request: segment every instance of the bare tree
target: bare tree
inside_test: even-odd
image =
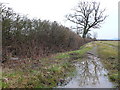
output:
[[[81,33],[82,31],[82,37],[85,38],[86,38],[87,34],[90,30],[92,28],[100,28],[101,21],[102,23],[106,18],[108,16],[103,14],[105,10],[106,9],[101,10],[100,7],[100,3],[94,2],[86,2],[82,1],[84,2],[81,1],[78,5],[77,8],[73,9],[75,11],[74,14],[70,14],[66,15],[67,20],[68,20],[78,25],[76,25],[77,32],[78,34],[78,29]]]

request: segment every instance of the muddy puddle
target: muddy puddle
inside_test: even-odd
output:
[[[99,58],[91,53],[87,53],[87,56],[83,61],[76,64],[75,63],[76,68],[76,72],[77,72],[75,76],[66,84],[64,84],[60,86],[57,87],[59,88],[113,88],[114,86],[114,84],[108,80],[108,76],[107,75],[108,71],[105,69],[100,61],[100,58]]]

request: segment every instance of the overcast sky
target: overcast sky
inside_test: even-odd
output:
[[[12,8],[13,8],[14,11],[20,14],[24,15],[28,15],[29,18],[41,18],[39,19],[44,20],[57,21],[57,22],[62,24],[68,27],[72,26],[72,24],[67,21],[66,22],[65,15],[71,12],[71,8],[72,10],[76,5],[77,7],[78,2],[82,0],[0,0],[0,2],[7,3],[9,3],[5,5],[8,6]],[[117,38],[118,36],[118,1],[120,0],[95,0],[95,1],[99,1],[101,4],[101,9],[104,8],[102,9],[106,8],[106,14],[109,15],[109,16],[102,25],[103,26],[99,29],[93,31],[98,33],[98,39],[110,39]],[[93,1],[94,0],[87,0],[89,1]],[[93,33],[92,31],[91,33]]]

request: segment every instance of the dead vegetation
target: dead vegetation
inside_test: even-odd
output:
[[[2,84],[2,88],[45,88],[56,87],[57,85],[61,85],[67,80],[64,80],[68,77],[72,77],[73,74],[74,76],[75,69],[74,62],[80,61],[82,56],[89,50],[93,47],[88,47],[85,45],[79,50],[73,51],[62,53],[57,54],[52,56],[48,58],[43,58],[36,60],[29,59],[25,60],[22,60],[8,61],[3,64],[2,81],[0,83]],[[77,57],[78,58],[73,58],[73,57]]]

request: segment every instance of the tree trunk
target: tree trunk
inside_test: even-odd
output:
[[[83,34],[82,38],[86,38],[86,36],[87,35]]]
[[[86,29],[84,29],[83,33],[82,38],[86,38]]]
[[[83,36],[81,37],[86,38],[87,32],[88,34],[89,29],[84,29]]]

